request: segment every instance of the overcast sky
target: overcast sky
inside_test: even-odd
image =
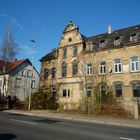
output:
[[[20,45],[22,49],[20,53],[17,57],[18,59],[27,58],[31,59],[32,49],[33,43],[29,39],[33,39],[37,42],[35,43],[36,51],[35,57],[34,64],[38,71],[40,71],[40,64],[39,59],[49,52],[54,48],[58,47],[58,44],[64,29],[69,20],[71,20],[77,25],[79,25],[81,33],[86,36],[91,36],[107,32],[108,25],[111,24],[114,30],[140,24],[140,0],[0,0],[0,44],[1,44],[6,33],[8,24],[12,21],[13,29],[13,35],[16,42]]]

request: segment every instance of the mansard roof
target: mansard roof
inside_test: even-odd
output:
[[[53,51],[48,53],[39,60],[40,62],[47,61],[55,59],[55,57],[53,53]]]
[[[119,46],[129,45],[131,44],[140,43],[140,25],[137,25],[133,26],[126,28],[112,31],[112,33],[105,33],[94,36],[87,37],[85,38],[85,42],[92,42],[93,46],[93,50],[95,47],[96,49],[100,48],[99,46],[101,45],[98,45],[102,42],[106,43],[105,44],[104,48],[107,48],[112,46],[113,48],[114,46],[114,40],[116,39],[120,39],[120,43]],[[132,41],[131,42],[130,37],[133,36],[136,35],[137,37],[138,38],[134,41]]]

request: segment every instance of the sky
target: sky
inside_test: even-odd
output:
[[[79,25],[79,31],[84,35],[88,37],[107,32],[108,25],[112,25],[113,30],[124,28],[135,25],[140,24],[140,0],[68,0],[9,0],[0,0],[0,45],[1,45],[6,34],[8,25],[12,23],[13,36],[15,41],[20,47],[20,51],[18,55],[17,54],[17,59],[21,59],[28,58],[32,61],[39,73],[40,71],[40,64],[39,60],[45,55],[50,52],[53,48],[57,48],[64,29],[70,19],[75,25]],[[32,60],[32,53],[34,49],[35,51],[34,57]],[[36,42],[34,43],[29,40],[34,39]]]

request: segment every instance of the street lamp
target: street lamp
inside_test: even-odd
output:
[[[31,68],[31,74],[30,83],[29,94],[29,98],[28,111],[32,110],[31,109],[31,102],[32,88],[32,83],[33,71],[33,67],[34,55],[35,51],[34,53],[34,48],[35,40],[32,39],[30,40],[33,44],[33,50],[32,55]]]

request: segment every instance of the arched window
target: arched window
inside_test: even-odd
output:
[[[76,61],[73,61],[72,66],[72,72],[73,76],[76,76],[78,73],[78,65]]]
[[[48,79],[49,72],[47,68],[45,68],[44,71],[44,80]]]
[[[114,85],[115,93],[115,97],[118,98],[122,98],[123,94],[123,83],[121,82],[115,82]]]
[[[86,93],[87,97],[91,97],[92,96],[92,92],[93,90],[92,86],[87,86]]]
[[[134,81],[136,82],[132,82],[132,85],[133,97],[139,97],[140,99],[140,81]]]
[[[64,61],[62,64],[62,77],[66,77],[67,75],[67,65]]]
[[[51,88],[51,93],[52,97],[55,97],[56,95],[56,88],[57,87],[53,86]]]

